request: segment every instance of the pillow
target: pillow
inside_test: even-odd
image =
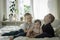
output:
[[[4,26],[4,27],[0,29],[0,32],[1,34],[6,33],[13,31],[16,31],[20,29],[20,27],[18,26]]]
[[[24,37],[20,36],[22,37],[18,37],[13,40],[60,40],[59,37],[55,37],[49,38],[32,38]]]
[[[55,33],[57,37],[60,37],[60,24],[57,29],[56,27]]]

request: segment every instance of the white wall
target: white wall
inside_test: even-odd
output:
[[[34,11],[34,17],[37,19],[43,19],[45,15],[49,13],[49,12],[53,14],[57,20],[58,18],[59,20],[58,15],[58,11],[57,7],[58,9],[57,4],[57,0],[33,0],[33,5],[34,3],[33,7]]]
[[[58,0],[58,14],[60,20],[60,0]]]
[[[3,5],[3,0],[0,0],[0,21],[2,21],[2,16],[3,18],[2,14],[3,16],[3,7],[2,3]]]

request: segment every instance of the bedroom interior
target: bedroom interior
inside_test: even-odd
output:
[[[6,36],[6,37],[5,36],[3,37],[3,36],[1,36],[1,34],[8,32],[7,33],[11,31],[19,30],[20,28],[19,26],[20,26],[20,24],[22,24],[24,22],[24,16],[23,15],[28,12],[32,14],[33,17],[33,22],[35,19],[40,19],[42,22],[43,23],[44,16],[47,15],[49,13],[53,14],[55,16],[55,21],[52,23],[52,26],[53,26],[55,33],[55,35],[56,37],[52,37],[52,38],[28,38],[28,37],[22,37],[22,36],[15,39],[14,40],[60,40],[60,0],[0,0],[0,38],[1,40],[9,40],[9,37]],[[12,16],[9,16],[9,14],[12,14],[15,15],[13,18]],[[14,7],[9,7],[14,4],[15,5]],[[11,9],[11,8],[14,8],[14,9]],[[12,2],[14,2],[12,3]],[[16,15],[15,14],[16,14]],[[10,18],[11,17],[11,18]]]

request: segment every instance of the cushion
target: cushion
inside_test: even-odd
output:
[[[58,37],[46,38],[34,38],[22,37],[18,37],[13,40],[60,40]]]
[[[60,25],[56,28],[55,32],[56,36],[60,37]]]

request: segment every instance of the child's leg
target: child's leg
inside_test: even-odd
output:
[[[2,34],[2,36],[12,36],[18,34],[18,31],[10,31],[12,32]]]
[[[10,31],[12,32],[2,34],[2,36],[13,36],[18,34],[22,32],[25,32],[23,31],[25,30],[21,29],[18,31]]]
[[[14,36],[13,39],[20,36],[26,36],[26,34],[27,33],[24,32],[20,33]]]

